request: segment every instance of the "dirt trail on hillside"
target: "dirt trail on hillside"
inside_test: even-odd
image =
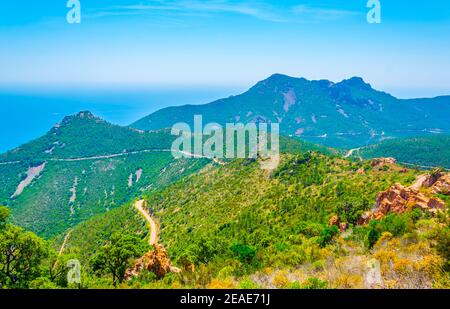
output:
[[[70,230],[66,235],[64,239],[62,244],[58,253],[58,257],[60,257],[64,251],[66,245],[71,234],[72,230]]]
[[[172,266],[169,255],[164,247],[158,244],[158,226],[154,220],[147,211],[144,206],[145,202],[143,199],[135,202],[134,206],[150,225],[150,231],[149,244],[154,247],[152,250],[139,259],[135,261],[134,265],[126,271],[125,278],[127,280],[137,276],[145,270],[148,270],[156,274],[157,278],[163,278],[168,272],[176,273],[180,273],[182,269]]]
[[[126,152],[113,154],[94,156],[89,157],[69,158],[50,158],[45,161],[62,162],[69,162],[88,161],[93,160],[108,159],[127,156],[141,154],[145,153],[166,152],[171,152],[171,149],[152,149],[148,150],[143,150],[130,152]],[[180,153],[190,156],[194,158],[204,158],[213,160],[216,163],[220,165],[224,165],[225,163],[221,161],[217,158],[211,158],[207,156],[199,155],[184,151],[180,151]],[[0,166],[1,165],[21,164],[21,161],[11,161],[9,162],[0,162]]]
[[[92,160],[107,159],[126,156],[131,155],[142,154],[142,153],[163,152],[169,152],[172,150],[168,149],[153,149],[151,150],[145,150],[129,152],[125,152],[116,154],[104,155],[100,156],[84,157],[78,158],[58,159],[48,159],[48,161],[65,162],[70,162],[85,161]]]
[[[134,205],[135,207],[150,225],[150,234],[149,243],[152,247],[153,246],[157,245],[158,239],[158,227],[156,223],[150,215],[144,208],[144,205],[145,201],[143,200],[138,200]]]
[[[190,156],[194,158],[201,158],[210,159],[214,161],[216,163],[220,165],[224,165],[226,164],[218,159],[219,158],[214,157],[212,158],[207,156],[201,155],[196,154],[185,151],[178,151],[182,154],[187,155],[185,156]]]

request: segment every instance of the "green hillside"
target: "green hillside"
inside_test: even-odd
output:
[[[450,169],[450,136],[446,135],[434,135],[436,136],[409,138],[411,139],[397,139],[384,141],[380,143],[366,147],[355,153],[355,155],[359,155],[365,158],[386,157],[394,157],[400,162],[426,167],[444,167]]]
[[[418,287],[449,286],[444,270],[449,257],[445,248],[448,226],[448,215],[433,219],[423,213],[417,211],[403,215],[389,215],[377,225],[355,226],[356,220],[365,211],[371,209],[378,193],[396,183],[411,185],[418,172],[393,165],[385,168],[372,167],[370,162],[353,162],[316,153],[283,154],[281,165],[271,173],[261,170],[257,162],[250,160],[235,160],[225,165],[206,169],[198,174],[183,178],[166,189],[149,194],[146,198],[149,210],[160,223],[160,241],[168,250],[172,262],[183,270],[180,275],[169,275],[160,280],[146,274],[134,280],[122,283],[121,288],[142,287],[252,288],[259,287],[282,288],[349,288],[368,287],[365,278],[366,266],[373,259],[380,261],[384,278],[383,287]],[[136,214],[130,204],[113,213],[108,213],[92,219],[73,229],[68,243],[69,253],[78,253],[84,262],[91,260],[96,245],[106,244],[114,229],[124,232],[122,224],[127,219],[131,230],[142,238],[147,235],[143,223],[135,220]],[[350,230],[342,234],[327,225],[333,214],[350,224]],[[91,272],[85,282],[88,287],[108,284],[104,277],[95,277]]]
[[[108,211],[125,203],[142,192],[162,187],[201,168],[207,161],[190,160],[174,161],[170,153],[155,153],[123,158],[64,163],[49,162],[39,178],[34,181],[21,195],[12,199],[6,199],[8,205],[11,209],[13,222],[44,237],[49,237],[65,230],[70,227],[91,217],[96,214]],[[143,171],[141,177],[137,183],[136,173],[139,169]],[[132,186],[127,182],[132,174]],[[75,188],[76,192],[72,193],[71,188]]]
[[[76,158],[99,156],[154,149],[170,149],[171,144],[174,139],[168,131],[148,132],[144,132],[111,124],[97,117],[86,111],[70,116],[65,117],[62,121],[54,126],[48,133],[41,137],[4,154],[0,155],[0,162],[23,161],[36,162],[49,160]]]
[[[60,233],[93,216],[113,209],[146,192],[160,189],[181,178],[197,171],[211,161],[206,159],[198,160],[175,160],[169,150],[175,137],[167,130],[145,132],[130,128],[114,125],[94,116],[89,112],[81,112],[75,115],[66,117],[45,135],[0,156],[0,203],[9,206],[12,211],[11,218],[12,222],[45,237],[50,237]],[[315,150],[329,154],[334,153],[333,149],[285,137],[280,137],[280,146],[283,151],[300,151]]]
[[[111,235],[115,232],[126,234],[138,234],[143,240],[148,233],[148,229],[143,219],[133,208],[131,201],[109,212],[97,215],[75,226],[69,230],[52,238],[52,245],[55,249],[59,249],[65,238],[69,233],[69,237],[64,252],[73,254],[87,267],[89,267],[90,258],[95,255],[102,246],[109,241]]]
[[[434,132],[446,133],[450,132],[450,96],[427,99],[400,100],[386,93],[374,89],[357,76],[337,83],[326,80],[313,81],[276,74],[258,83],[245,93],[216,101],[205,105],[191,105],[164,108],[132,124],[131,127],[146,130],[152,130],[170,127],[177,122],[193,123],[194,115],[203,115],[203,123],[216,122],[221,124],[240,122],[278,122],[283,135],[301,138],[308,141],[333,147],[355,148],[378,142],[388,138],[394,138],[430,135]]]
[[[364,225],[357,224],[363,213],[372,209],[378,194],[397,183],[410,186],[421,172],[392,164],[377,166],[370,161],[358,161],[342,158],[334,149],[287,137],[280,137],[281,164],[272,171],[263,170],[258,159],[228,159],[218,163],[208,159],[174,159],[168,149],[173,138],[167,131],[143,132],[110,124],[84,112],[65,119],[45,136],[4,155],[0,167],[0,202],[9,208],[0,207],[0,285],[7,287],[69,287],[64,278],[66,261],[74,258],[82,263],[82,288],[365,288],[374,286],[366,277],[369,263],[379,262],[382,279],[375,287],[392,288],[426,288],[449,287],[449,224],[448,209],[450,198],[444,189],[439,195],[422,188],[420,193],[443,200],[446,206],[434,216],[417,209],[401,214],[392,213]],[[133,201],[144,196],[147,210],[159,224],[159,244],[166,248],[171,263],[179,272],[157,276],[151,271],[145,271],[129,281],[125,279],[125,271],[150,249],[146,242],[149,232],[148,226],[133,206]],[[33,274],[26,273],[20,282],[14,282],[14,275],[3,277],[1,267],[16,234],[24,235],[34,242],[40,256],[33,263]],[[336,217],[347,226],[343,231],[328,222]],[[25,229],[3,223],[10,213],[9,222]],[[45,241],[28,231],[33,231],[49,241]],[[55,268],[61,270],[55,276]]]
[[[271,174],[262,171],[256,162],[244,161],[235,161],[225,167],[217,168],[205,174],[184,179],[160,193],[148,195],[148,203],[151,210],[161,222],[161,239],[176,260],[188,257],[195,263],[215,262],[222,264],[224,258],[233,261],[233,255],[229,248],[236,243],[250,246],[255,249],[260,259],[261,267],[287,264],[278,260],[278,254],[300,258],[301,252],[296,243],[303,228],[321,230],[327,223],[332,214],[347,216],[349,223],[356,223],[357,216],[371,208],[378,193],[397,182],[408,184],[415,179],[413,170],[403,174],[399,169],[384,171],[367,168],[365,173],[356,173],[363,165],[314,153],[293,154],[285,155],[279,168]],[[212,246],[209,258],[196,253],[196,247],[207,241]],[[349,203],[350,213],[342,213],[339,206],[344,203]],[[181,244],[194,243],[192,249]],[[203,216],[207,211],[208,217]]]
[[[149,132],[142,132],[132,129],[113,125],[95,117],[90,112],[82,112],[76,115],[67,117],[42,137],[0,156],[3,163],[0,162],[0,203],[9,206],[12,212],[11,221],[44,237],[51,237],[97,214],[108,211],[125,203],[142,192],[160,188],[199,169],[209,162],[208,160],[174,160],[169,150],[174,137],[167,131]],[[35,176],[29,177],[34,169]]]

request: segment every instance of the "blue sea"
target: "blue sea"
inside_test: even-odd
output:
[[[45,134],[52,126],[60,121],[67,115],[71,115],[81,111],[88,110],[100,117],[112,123],[122,125],[128,125],[141,118],[159,109],[169,106],[174,106],[188,104],[202,104],[242,92],[245,89],[231,88],[208,88],[202,89],[187,89],[129,90],[105,89],[75,90],[60,90],[54,91],[48,90],[0,89],[0,117],[1,121],[0,140],[0,153],[10,150]]]

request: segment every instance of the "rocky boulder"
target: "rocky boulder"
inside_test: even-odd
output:
[[[421,188],[429,188],[430,192],[434,194],[438,193],[443,194],[449,194],[450,180],[450,175],[433,172],[433,173],[419,176],[414,184],[410,187],[406,187],[400,184],[396,184],[387,190],[378,194],[374,210],[370,212],[366,212],[360,219],[358,223],[361,224],[366,224],[373,219],[380,220],[386,215],[391,212],[398,213],[403,213],[411,210],[415,208],[419,208],[425,211],[433,214],[445,207],[445,203],[440,199],[421,192]]]
[[[437,194],[450,195],[450,174],[445,174],[437,179],[435,183],[431,186],[431,191],[435,194]]]
[[[129,269],[127,271],[125,275],[125,279],[128,280],[138,276],[144,271],[147,270],[152,272],[160,279],[164,277],[167,273],[172,272],[180,272],[177,268],[171,266],[171,262],[167,252],[165,248],[160,245],[156,245],[153,250],[149,252],[135,262],[133,266]]]

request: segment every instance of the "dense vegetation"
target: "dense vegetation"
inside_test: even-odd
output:
[[[47,241],[40,238],[31,232],[25,231],[21,228],[8,223],[9,209],[0,205],[0,289],[29,288],[35,289],[40,288],[51,289],[62,288],[82,288],[80,280],[82,275],[83,284],[87,284],[94,273],[101,273],[107,276],[112,276],[111,281],[100,283],[102,287],[107,287],[110,282],[115,285],[123,280],[124,271],[132,264],[134,258],[138,258],[149,249],[141,237],[129,230],[120,231],[117,225],[114,233],[108,235],[108,242],[99,244],[98,249],[91,253],[92,258],[88,264],[84,263],[80,265],[79,273],[74,276],[71,275],[73,263],[79,263],[79,252],[63,252],[63,247],[59,252]],[[78,278],[77,282],[68,281],[73,277]],[[84,268],[90,264],[91,268]],[[95,280],[95,285],[100,281]]]
[[[377,144],[362,148],[360,151],[355,153],[355,155],[360,155],[364,158],[387,157],[394,157],[400,162],[421,166],[440,167],[450,168],[450,136],[446,135],[435,135],[437,136],[411,138],[407,139],[398,139],[388,140]]]
[[[8,205],[0,208],[0,288],[297,288],[444,288],[450,287],[449,245],[450,241],[449,215],[450,197],[444,194],[438,196],[447,206],[435,216],[416,210],[402,214],[391,214],[365,225],[357,225],[361,215],[373,207],[377,194],[396,183],[410,185],[420,172],[392,164],[375,166],[369,161],[355,161],[344,159],[332,149],[285,137],[281,137],[281,164],[272,171],[261,170],[259,159],[225,160],[224,166],[207,159],[188,159],[174,160],[168,151],[157,151],[170,141],[166,131],[145,133],[108,124],[87,112],[67,118],[45,136],[4,155],[2,162],[19,161],[0,165],[0,203]],[[161,276],[145,271],[131,281],[124,280],[125,271],[146,252],[154,249],[147,246],[148,226],[132,206],[133,200],[144,196],[150,214],[160,222],[160,244],[166,248],[173,265],[181,269],[180,273]],[[12,197],[19,183],[27,177],[27,170],[46,161],[45,169],[17,196]],[[81,263],[81,283],[75,285],[68,282],[67,277],[73,258]],[[336,216],[349,227],[344,230],[329,224],[331,218]],[[149,149],[157,150],[103,158],[99,156]],[[352,88],[357,81],[348,81],[352,95],[360,96],[359,87]],[[374,282],[370,273],[374,267],[379,270],[380,279]],[[95,156],[86,160],[65,160],[84,156]],[[410,142],[417,150],[422,144]],[[108,137],[98,143],[99,136]],[[364,86],[363,92],[371,90]]]
[[[85,267],[89,267],[89,262],[92,257],[97,254],[104,244],[106,244],[114,233],[141,235],[141,239],[145,239],[148,233],[148,229],[140,215],[133,210],[131,203],[127,203],[121,207],[114,209],[107,213],[97,215],[88,220],[77,225],[73,228],[57,236],[52,239],[52,246],[56,249],[61,247],[65,237],[69,234],[67,241],[65,251],[75,254],[80,261]]]
[[[6,207],[0,205],[0,288],[26,288],[30,287],[30,283],[40,277],[44,272],[49,270],[50,251],[47,243],[32,233],[25,231],[21,228],[8,223],[9,211]]]
[[[308,262],[314,262],[309,255],[317,236],[318,247],[327,245],[336,233],[326,230],[328,220],[333,213],[349,219],[349,223],[353,223],[358,215],[371,208],[377,193],[396,182],[410,183],[414,178],[414,172],[403,173],[399,170],[385,171],[373,170],[369,167],[335,158],[326,157],[316,153],[306,153],[295,155],[286,155],[281,166],[270,176],[259,169],[257,162],[245,161],[235,161],[226,167],[217,169],[202,175],[182,180],[162,193],[150,195],[148,201],[152,212],[161,220],[161,239],[168,249],[174,260],[181,264],[208,265],[217,276],[225,268],[236,276],[243,276],[268,267],[291,267]],[[365,173],[356,173],[361,168],[367,168]]]
[[[418,172],[394,166],[383,168],[372,167],[370,162],[353,162],[309,152],[294,154],[285,154],[278,169],[270,173],[260,169],[258,163],[252,160],[236,160],[224,166],[204,169],[200,174],[182,179],[167,189],[147,195],[148,208],[160,222],[160,241],[168,250],[173,263],[183,269],[180,275],[171,274],[160,280],[145,272],[138,278],[119,284],[121,288],[144,287],[165,287],[250,288],[267,287],[290,288],[346,288],[373,287],[367,278],[368,264],[378,261],[383,280],[373,286],[405,288],[448,287],[448,260],[449,224],[447,211],[433,218],[419,210],[402,215],[392,214],[379,221],[372,221],[368,226],[357,226],[355,222],[362,212],[372,208],[377,193],[397,182],[410,185]],[[127,218],[134,222],[129,230],[143,239],[146,235],[143,223],[139,224],[131,207],[127,205],[114,213],[107,213],[87,222],[73,230],[69,242],[70,252],[89,252],[81,259],[89,263],[100,249],[92,249],[92,243],[108,245],[108,235],[112,235],[114,227],[123,232],[122,222]],[[91,287],[103,287],[113,285],[111,275],[100,276],[89,272],[84,285]],[[335,213],[350,225],[350,229],[341,234],[338,227],[328,227],[328,221]]]
[[[12,164],[0,164],[0,203],[11,207],[13,222],[46,238],[56,235],[95,215],[118,207],[145,192],[161,189],[179,179],[197,171],[211,161],[206,159],[198,160],[175,160],[169,150],[174,137],[166,130],[155,132],[143,132],[110,124],[94,116],[88,112],[82,112],[76,115],[67,117],[44,136],[3,155],[0,159]],[[287,138],[282,136],[280,142],[283,151],[305,151],[311,149],[329,153],[334,151],[325,147]],[[41,165],[44,161],[46,164],[42,171],[24,189],[22,193],[14,195],[21,182],[25,179],[30,168]]]
[[[96,214],[101,213],[122,205],[131,199],[142,194],[143,190],[149,190],[162,187],[201,168],[207,162],[196,160],[185,160],[175,161],[169,152],[133,155],[132,157],[124,157],[90,161],[68,162],[48,162],[43,172],[21,195],[12,199],[8,199],[12,192],[5,194],[4,199],[11,208],[13,221],[18,224],[37,233],[42,236],[47,237],[60,233],[70,227],[91,217]],[[141,178],[137,181],[136,172],[143,170]],[[128,185],[130,176],[132,174],[132,186]],[[75,193],[71,192],[71,188],[75,188]]]
[[[156,149],[169,149],[174,138],[167,129],[156,132],[144,132],[129,128],[114,125],[94,116],[89,112],[81,112],[75,115],[66,117],[58,124],[53,127],[48,133],[41,137],[4,154],[0,155],[0,162],[9,162],[14,161],[29,162],[30,165],[47,160],[78,158],[117,154],[128,152]]]
[[[76,115],[67,117],[46,135],[1,156],[1,160],[12,164],[0,164],[0,203],[10,207],[13,222],[46,238],[56,235],[95,215],[122,205],[143,192],[161,188],[203,167],[209,160],[175,160],[169,151],[173,138],[168,131],[150,132],[140,132],[133,129],[113,125],[93,116],[88,112],[83,112]],[[46,161],[45,167],[19,195],[13,196],[21,181],[26,179],[29,168],[38,166]],[[129,154],[110,157],[100,157],[125,153]],[[138,151],[153,150],[149,152]]]

